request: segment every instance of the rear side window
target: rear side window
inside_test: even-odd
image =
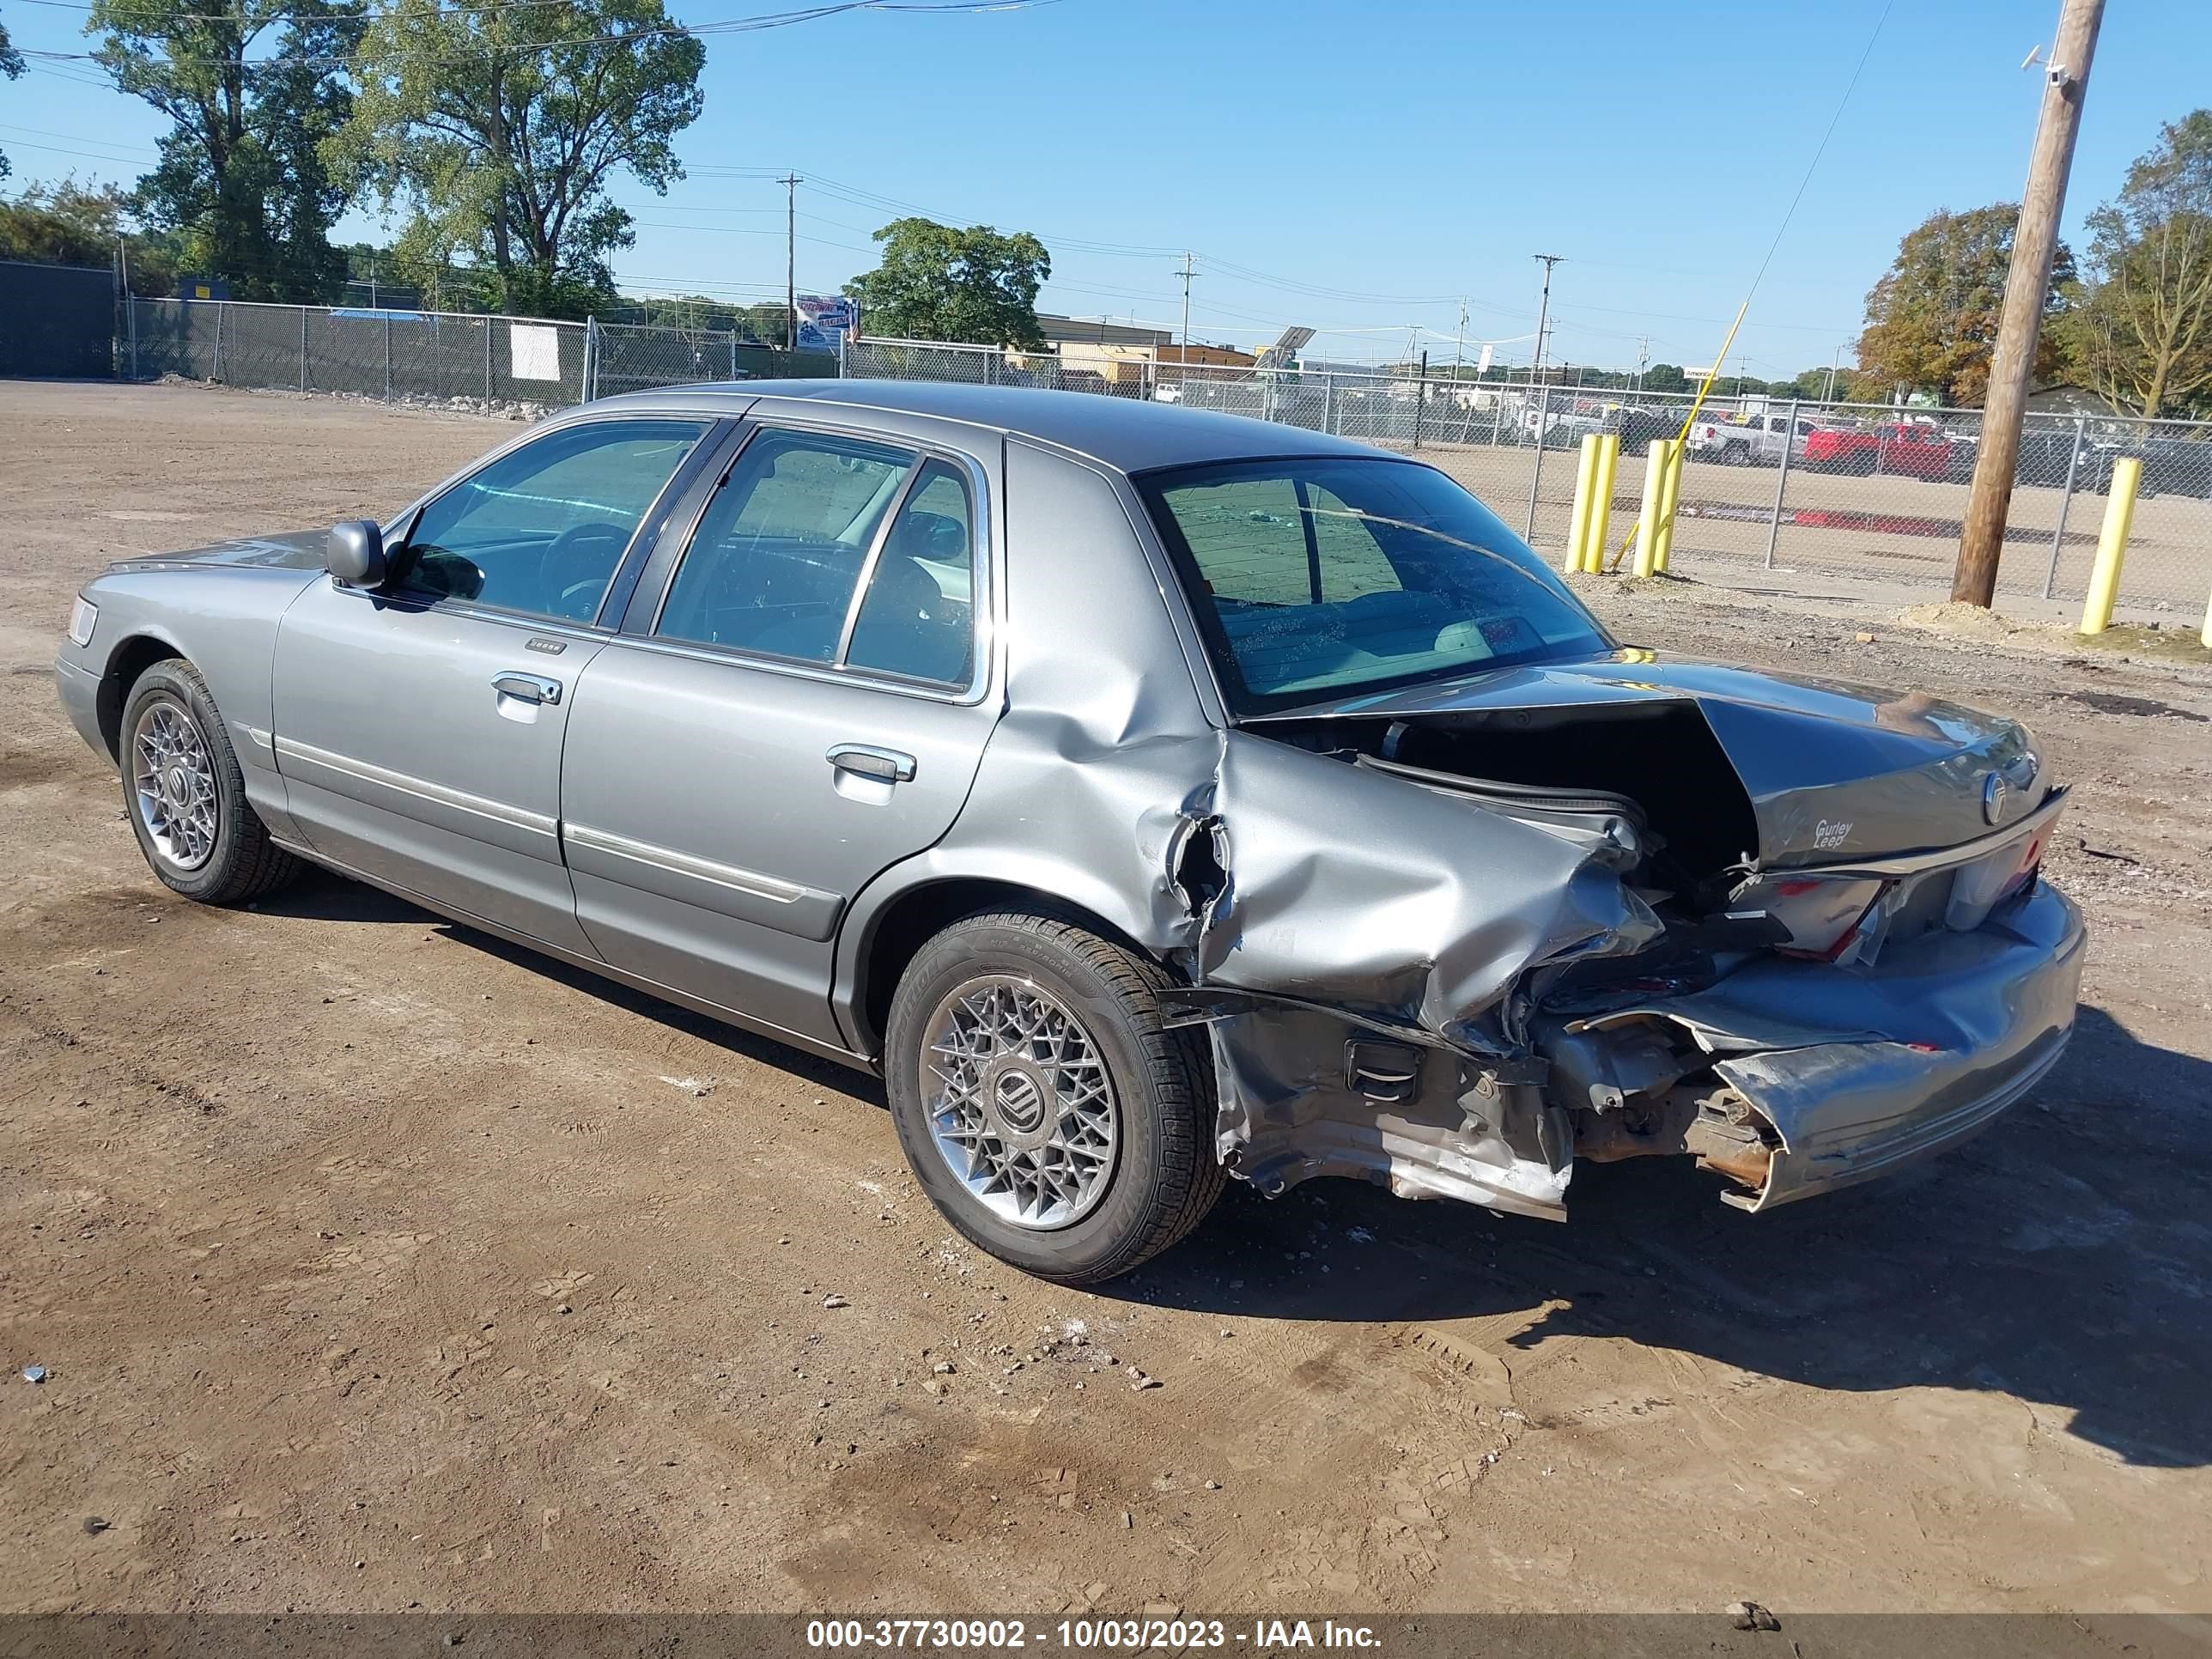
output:
[[[945,460],[861,439],[769,428],[748,443],[718,491],[677,572],[656,632],[665,638],[951,687],[968,684],[975,661],[973,611],[976,562],[973,503],[963,473]]]
[[[403,587],[427,596],[461,599],[514,611],[575,621],[592,620],[639,522],[707,427],[707,422],[654,419],[590,421],[548,434],[491,461],[424,507],[407,536]]]

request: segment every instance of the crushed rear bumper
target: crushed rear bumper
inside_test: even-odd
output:
[[[1799,962],[1763,961],[1695,995],[1648,1003],[1639,1011],[1679,1022],[1713,1058],[1712,1067],[1771,1127],[1778,1142],[1756,1192],[1729,1195],[1740,1207],[1758,1211],[1881,1175],[1965,1140],[2022,1097],[2055,1066],[2072,1030],[2087,939],[2079,910],[2057,890],[2040,884],[1969,933],[1938,932],[1885,953],[1878,967],[1843,969]]]

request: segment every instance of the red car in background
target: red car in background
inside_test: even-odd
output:
[[[1805,435],[1802,453],[1803,464],[1814,469],[1864,476],[1875,473],[1900,474],[1939,482],[1951,477],[1953,441],[1940,428],[1923,422],[1889,422],[1872,428],[1842,427],[1816,428]]]

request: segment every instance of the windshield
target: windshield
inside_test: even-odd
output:
[[[1379,689],[1476,669],[1587,654],[1612,648],[1601,629],[1536,555],[1486,507],[1443,474],[1424,465],[1379,458],[1280,458],[1174,470],[1137,478],[1238,712],[1260,714],[1349,690]]]

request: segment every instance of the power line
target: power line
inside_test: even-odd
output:
[[[502,51],[532,53],[561,50],[592,50],[669,36],[702,38],[708,35],[750,33],[788,27],[854,11],[978,15],[1029,9],[1060,3],[1060,0],[958,0],[952,3],[908,3],[904,0],[842,0],[838,3],[793,12],[723,20],[701,24],[660,23],[624,33],[542,42],[504,44]],[[255,58],[162,55],[162,63],[226,68],[241,62],[247,67],[359,68],[368,60],[363,53],[350,54],[277,54]],[[556,0],[495,0],[487,6],[433,10],[433,18],[470,16],[526,4],[554,3]],[[24,48],[21,56],[46,62],[102,61],[97,52],[64,52]],[[465,61],[474,54],[402,50],[398,54],[423,61]],[[345,21],[328,14],[277,14],[259,21],[262,26],[277,21]],[[232,22],[240,21],[228,14],[188,15],[185,21]]]

